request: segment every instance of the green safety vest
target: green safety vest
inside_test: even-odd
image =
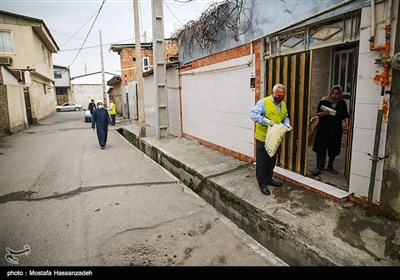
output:
[[[109,104],[111,105],[111,110],[109,111],[110,115],[116,115],[116,105],[113,103]]]
[[[270,97],[270,96],[263,98],[266,110],[265,117],[273,121],[278,124],[282,122],[285,118],[287,113],[287,109],[286,104],[283,100],[281,103],[281,111],[279,112],[277,107]],[[267,132],[268,125],[266,124],[262,124],[257,122],[256,124],[255,133],[255,138],[260,141],[265,142],[265,140]]]

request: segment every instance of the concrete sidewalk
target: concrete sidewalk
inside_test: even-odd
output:
[[[0,276],[14,270],[24,276],[40,276],[42,271],[54,272],[46,275],[55,275],[54,270],[71,271],[94,268],[94,276],[102,276],[104,271],[116,271],[114,267],[125,267],[124,271],[131,279],[137,275],[135,270],[128,271],[136,267],[208,266],[279,267],[287,265],[187,187],[174,176],[130,144],[112,127],[108,135],[108,142],[105,150],[100,149],[96,134],[82,118],[82,112],[68,112],[55,115],[19,133],[4,137],[0,142],[0,246],[2,254],[0,260]],[[110,275],[113,280],[117,275]]]
[[[116,128],[124,137],[142,151],[177,177],[185,184],[264,246],[291,266],[400,266],[400,223],[380,216],[367,217],[363,208],[348,201],[336,202],[284,181],[283,188],[270,187],[271,196],[264,196],[259,190],[255,176],[255,169],[250,163],[244,162],[184,138],[173,138],[156,140],[154,128],[146,127],[147,137],[139,138],[139,128],[137,123],[119,119]]]

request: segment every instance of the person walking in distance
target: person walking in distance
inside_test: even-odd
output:
[[[112,120],[111,124],[114,126],[116,123],[116,115],[117,111],[116,110],[116,106],[111,98],[110,101],[109,113],[111,117],[111,122]]]
[[[104,108],[103,104],[104,103],[100,100],[97,101],[97,106],[96,110],[94,110],[92,117],[92,128],[93,130],[97,129],[97,136],[99,144],[102,150],[104,150],[107,142],[108,130],[108,125],[111,124],[111,120],[108,111]]]
[[[250,113],[250,117],[255,123],[256,154],[256,175],[257,181],[262,193],[265,195],[270,195],[270,192],[267,186],[282,187],[281,183],[273,179],[273,172],[276,162],[276,154],[272,157],[270,157],[265,148],[265,142],[268,126],[273,126],[281,123],[290,128],[290,121],[288,117],[286,104],[283,100],[286,93],[286,87],[282,84],[275,84],[273,88],[273,92],[270,96],[260,99],[253,108]]]
[[[93,98],[92,100],[91,98],[91,102],[88,104],[88,108],[87,108],[90,112],[90,113],[92,116],[95,109],[96,109],[96,105]]]
[[[346,102],[342,98],[343,93],[340,85],[334,85],[331,89],[328,95],[321,99],[317,107],[317,115],[319,119],[313,146],[313,150],[316,154],[317,160],[317,168],[310,172],[314,175],[319,175],[325,169],[326,155],[328,152],[329,161],[326,170],[334,175],[339,173],[333,166],[334,161],[336,156],[340,154],[342,137],[342,121],[344,120],[346,128],[348,127],[349,121],[349,115]]]

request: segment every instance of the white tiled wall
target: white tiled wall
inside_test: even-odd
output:
[[[180,112],[179,89],[178,90],[179,84],[178,71],[174,68],[168,68],[167,71],[167,91],[168,105],[169,127],[169,134],[176,136],[180,136]],[[156,95],[155,88],[154,75],[144,76],[143,90],[144,92],[145,120],[146,124],[153,127],[157,127],[156,102]]]
[[[196,69],[187,74],[182,75],[182,112],[183,132],[190,135],[226,148],[251,157],[254,157],[254,124],[250,118],[250,111],[254,105],[254,90],[250,88],[250,79],[254,72],[254,62],[249,66],[245,64],[252,59],[251,55]]]
[[[372,163],[371,158],[368,154],[373,154],[378,111],[381,99],[381,86],[374,83],[373,79],[375,75],[383,71],[384,68],[375,63],[375,59],[383,52],[371,52],[369,41],[371,35],[370,30],[370,7],[362,8],[359,55],[356,100],[354,119],[354,127],[349,192],[358,197],[366,197],[367,199],[371,175],[371,169]],[[385,43],[385,25],[384,4],[386,1],[376,5],[375,17],[376,21],[375,38],[375,47]],[[379,202],[382,180],[384,160],[379,160],[377,164],[375,179],[373,202],[375,203]],[[378,156],[383,157],[385,154],[385,148],[387,128],[387,124],[383,121],[382,125],[379,150]],[[397,10],[398,1],[393,1],[394,5],[393,10]],[[392,23],[392,38],[394,38],[395,27]],[[392,39],[392,54],[393,52],[394,43]]]

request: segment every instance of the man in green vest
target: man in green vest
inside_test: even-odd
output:
[[[283,100],[286,93],[286,87],[282,84],[276,84],[273,88],[273,92],[270,96],[260,99],[253,108],[250,113],[250,117],[255,123],[256,154],[256,176],[261,192],[265,195],[270,195],[270,192],[267,186],[282,187],[281,183],[273,179],[273,172],[276,162],[276,154],[272,157],[269,156],[265,148],[265,142],[268,126],[273,126],[281,123],[290,128],[290,121],[288,117],[286,104]]]
[[[116,110],[116,106],[113,101],[114,100],[110,99],[110,106],[108,110],[109,110],[109,112],[111,119],[112,120],[111,125],[115,126],[116,122],[116,115],[117,111]]]

